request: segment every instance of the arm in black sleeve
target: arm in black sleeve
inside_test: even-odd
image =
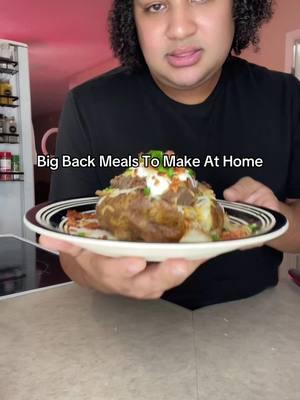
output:
[[[73,92],[70,92],[66,100],[60,120],[59,129],[56,146],[56,155],[59,159],[60,163],[60,167],[52,173],[49,199],[52,201],[78,197],[93,196],[97,187],[97,178],[95,168],[72,167],[62,168],[62,155],[70,155],[71,157],[84,158],[92,154],[91,142],[88,133],[86,125],[77,106],[75,97]]]
[[[287,191],[287,198],[300,198],[300,83],[297,78],[293,77],[292,79],[293,87],[293,103],[292,101],[293,111],[292,113],[293,117],[293,127],[291,149],[292,149],[289,170],[289,177]]]

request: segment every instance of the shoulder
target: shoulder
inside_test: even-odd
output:
[[[82,103],[84,102],[91,104],[92,102],[107,101],[111,98],[113,98],[115,102],[116,100],[124,97],[130,93],[134,92],[140,79],[142,79],[142,73],[136,72],[130,72],[126,67],[119,67],[110,71],[109,71],[102,75],[92,79],[72,89],[71,93],[76,100]]]
[[[237,78],[249,83],[253,87],[259,87],[261,92],[263,89],[277,92],[286,92],[282,94],[288,94],[289,91],[299,90],[300,83],[296,77],[291,74],[283,72],[272,70],[266,67],[249,62],[244,59],[236,57],[232,57],[230,61],[232,66],[232,70]]]

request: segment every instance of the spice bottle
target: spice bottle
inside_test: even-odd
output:
[[[0,152],[0,180],[4,181],[8,181],[11,180],[11,173],[10,175],[11,170],[11,166],[12,154],[9,152]]]
[[[7,133],[16,133],[17,131],[17,127],[16,123],[15,118],[14,116],[7,118],[7,130],[6,128]]]
[[[2,92],[4,96],[7,96],[6,100],[4,97],[4,104],[11,105],[9,104],[13,104],[13,100],[9,97],[12,96],[12,86],[9,80],[4,80],[2,83]]]
[[[0,114],[0,135],[5,133],[5,120],[3,114]]]
[[[4,84],[3,79],[0,79],[0,99],[0,105],[5,105],[6,103],[6,99],[3,97],[1,97],[2,96],[4,96],[3,91],[4,87],[3,84]]]
[[[12,155],[11,164],[11,166],[12,172],[20,172],[20,159],[19,155]],[[12,180],[18,180],[20,179],[20,175],[18,174],[13,174]]]

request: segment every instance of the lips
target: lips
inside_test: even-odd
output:
[[[203,51],[201,48],[194,48],[188,47],[190,48],[186,48],[176,49],[176,50],[172,52],[167,54],[167,59],[170,65],[174,67],[184,67],[191,66],[197,63],[201,58]]]

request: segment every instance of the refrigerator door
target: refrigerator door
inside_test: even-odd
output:
[[[0,174],[0,234],[14,234],[34,241],[34,235],[25,228],[22,221],[24,215],[26,211],[34,206],[34,175],[33,171],[34,151],[34,145],[32,128],[31,107],[28,53],[27,45],[7,40],[0,39],[0,46],[5,43],[4,49],[9,45],[11,52],[11,58],[6,62],[0,58],[0,80],[8,80],[12,88],[12,97],[7,99],[2,97],[0,104],[0,114],[3,114],[8,119],[13,117],[16,122],[18,136],[14,136],[18,140],[11,141],[9,135],[4,136],[0,143],[0,152],[4,151],[9,152],[13,155],[19,155],[20,159],[20,173],[11,174],[11,179],[7,180],[1,179],[1,171]]]
[[[294,53],[293,68],[293,72],[296,77],[300,80],[300,39],[296,41],[294,45]]]

